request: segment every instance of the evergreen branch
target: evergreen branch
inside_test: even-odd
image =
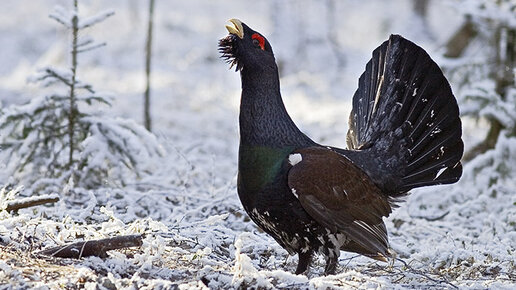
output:
[[[0,129],[4,129],[8,126],[13,124],[11,123],[20,123],[21,121],[22,120],[29,117],[29,115],[25,113],[20,113],[22,114],[16,114],[7,116],[0,125]]]
[[[93,50],[107,45],[106,42],[102,42],[104,43],[100,43],[92,45],[91,46],[80,49],[77,49],[77,53],[81,53]]]
[[[49,18],[53,19],[67,28],[70,28],[70,23],[66,22],[63,18],[62,16],[54,14],[51,14],[50,13]]]
[[[36,148],[32,148],[31,152],[27,155],[24,156],[26,156],[25,158],[21,157],[22,159],[19,166],[17,166],[17,171],[21,172],[30,161],[32,161],[33,157],[35,154],[37,150],[37,145]]]
[[[93,104],[92,103],[92,101],[96,101],[100,103],[106,104],[106,105],[110,106],[112,105],[111,102],[110,102],[104,98],[99,96],[87,96],[89,97],[80,98],[78,99],[85,102],[89,105]]]
[[[76,84],[74,84],[75,80],[71,80],[73,81],[67,79],[53,70],[49,68],[48,68],[44,70],[48,75],[57,79],[69,87],[71,87]],[[92,88],[87,88],[85,87],[90,93],[94,93],[94,91],[90,89]],[[43,79],[49,76],[45,76]]]
[[[83,89],[87,90],[91,93],[95,93],[95,91],[93,90],[91,85],[90,84],[86,84],[79,81],[76,81],[76,83],[75,88],[79,89]],[[77,95],[76,98],[77,100]]]
[[[96,15],[90,17],[85,19],[86,20],[80,20],[77,25],[78,29],[82,29],[90,27],[98,23],[103,21],[109,17],[114,15],[115,13],[114,11],[110,10],[102,12],[101,12]]]
[[[47,68],[43,70],[46,74],[41,77],[36,79],[38,81],[42,81],[46,79],[51,77],[63,83],[67,86],[71,88],[73,86],[76,88],[84,89],[91,93],[95,93],[95,92],[90,84],[84,84],[79,81],[73,77],[73,72],[69,77],[72,79],[67,79],[68,76],[65,76],[54,69],[52,68]],[[71,96],[59,96],[65,99],[67,99]],[[56,82],[54,80],[53,82],[49,82],[49,83],[45,85],[47,86]],[[77,54],[81,51],[77,50],[76,52]],[[89,50],[91,49],[86,49]]]
[[[63,95],[58,95],[54,94],[49,96],[50,100],[55,101],[55,106],[60,107],[64,107],[64,104],[60,101],[66,100],[70,97],[69,96]]]
[[[78,42],[77,47],[80,47],[85,46],[89,44],[91,44],[95,41],[91,38],[85,38],[87,39],[82,38],[84,39],[80,42]]]
[[[64,131],[63,133],[55,134],[51,134],[46,136],[41,142],[41,143],[45,143],[45,144],[49,141],[53,139],[59,139],[67,135],[66,134]]]

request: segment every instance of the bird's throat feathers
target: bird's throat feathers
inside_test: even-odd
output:
[[[306,143],[307,137],[302,133],[298,129],[288,114],[283,102],[280,92],[279,80],[277,74],[273,75],[266,74],[262,75],[256,74],[247,74],[244,68],[241,73],[242,75],[242,90],[239,121],[240,125],[240,142],[245,145],[260,146],[265,146],[277,148],[300,145]]]

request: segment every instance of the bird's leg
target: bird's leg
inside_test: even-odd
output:
[[[298,254],[299,260],[297,268],[295,273],[296,275],[304,273],[308,268],[311,262],[312,258],[312,252],[310,251],[304,252],[300,251]]]
[[[388,250],[388,254],[390,255],[389,261],[389,265],[388,267],[390,271],[393,267],[397,257],[397,253],[393,250],[390,247]]]
[[[326,256],[326,265],[324,273],[324,275],[330,275],[335,274],[338,262],[338,255],[336,255],[330,252],[328,256]]]

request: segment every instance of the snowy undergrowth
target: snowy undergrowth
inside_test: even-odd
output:
[[[515,252],[516,240],[516,139],[501,136],[496,148],[477,158],[466,165],[462,179],[456,185],[444,186],[440,188],[426,188],[415,191],[405,204],[389,218],[392,244],[402,258],[410,258],[411,264],[415,267],[427,269],[463,283],[474,283],[495,275],[500,283],[504,281],[514,281],[516,270]]]
[[[122,188],[104,188],[93,190],[67,188],[61,195],[62,199],[55,206],[21,210],[18,214],[1,213],[0,232],[2,242],[1,277],[13,281],[15,286],[84,287],[89,288],[99,284],[107,288],[123,288],[133,286],[140,288],[166,287],[209,288],[232,288],[258,286],[265,288],[313,288],[320,289],[344,287],[368,288],[401,286],[412,287],[513,287],[515,276],[514,252],[516,199],[514,193],[516,140],[502,137],[496,150],[479,157],[466,166],[463,179],[456,185],[417,190],[389,219],[387,224],[393,247],[405,263],[397,261],[393,267],[351,254],[342,253],[338,275],[326,277],[321,276],[324,261],[318,258],[308,276],[292,274],[298,258],[291,257],[270,238],[255,227],[242,210],[236,194],[233,161],[221,160],[208,153],[209,149],[203,145],[186,152],[168,143],[166,161],[157,173],[146,177]],[[111,252],[107,259],[87,258],[79,261],[36,257],[33,253],[40,249],[82,239],[88,240],[136,233],[144,234],[143,247]],[[503,178],[499,178],[495,172],[504,172]]]
[[[400,259],[392,267],[354,254],[342,253],[337,276],[322,277],[324,261],[318,257],[308,275],[293,275],[298,257],[291,257],[271,238],[259,230],[244,212],[236,194],[237,126],[238,116],[239,78],[217,59],[216,41],[226,33],[223,26],[225,19],[238,17],[269,35],[276,52],[287,61],[300,60],[282,79],[282,89],[287,108],[296,122],[308,135],[324,144],[344,146],[351,96],[370,53],[391,32],[419,35],[413,31],[384,31],[385,35],[370,36],[368,32],[353,32],[352,27],[365,27],[378,32],[388,17],[395,18],[394,27],[408,27],[393,9],[376,9],[382,0],[365,6],[382,12],[376,14],[356,3],[352,7],[348,25],[342,31],[352,36],[341,39],[348,64],[341,72],[332,66],[327,70],[309,70],[308,62],[318,62],[316,67],[327,67],[318,56],[333,59],[318,39],[305,48],[303,62],[279,43],[293,44],[304,39],[280,37],[281,30],[270,24],[270,5],[260,2],[251,7],[236,1],[222,7],[210,1],[202,2],[208,8],[193,15],[181,11],[191,11],[202,3],[183,1],[180,8],[173,2],[161,1],[157,22],[156,62],[153,89],[155,135],[165,154],[152,160],[152,175],[145,171],[138,177],[131,176],[124,185],[108,181],[97,189],[85,189],[71,183],[51,188],[61,199],[56,204],[20,210],[16,213],[0,212],[0,288],[143,288],[222,288],[255,287],[287,289],[368,288],[514,288],[516,282],[514,261],[515,241],[516,140],[502,137],[497,148],[465,165],[463,178],[458,184],[415,190],[387,221],[390,240]],[[114,92],[113,115],[139,120],[142,68],[137,60],[141,59],[142,23],[127,15],[135,12],[144,21],[142,1],[131,2],[136,8],[127,8],[127,1],[113,2],[117,12],[109,29],[91,32],[96,38],[109,39],[105,53],[89,56],[83,63],[84,78],[104,90]],[[12,2],[13,12],[0,20],[12,26],[10,31],[0,31],[14,41],[5,46],[12,55],[29,39],[34,52],[24,50],[27,57],[46,65],[60,50],[40,40],[54,35],[45,28],[51,26],[44,14],[32,31],[19,31],[19,20],[28,13],[34,17],[54,5],[54,1],[32,3],[21,10],[17,0]],[[92,257],[78,260],[39,257],[34,254],[41,249],[69,242],[103,238],[136,233],[144,234],[142,247],[111,251],[106,259]],[[0,89],[4,105],[42,93],[25,85],[25,78],[35,69],[25,62],[14,67],[15,61],[2,60],[12,71],[0,67]],[[18,183],[14,188],[8,188],[3,197],[10,200],[33,194],[36,184],[24,184],[26,190],[16,190]],[[284,16],[282,28],[298,37],[297,29],[309,28],[320,31],[318,25],[287,26],[301,20]],[[467,146],[479,134],[475,123],[464,125]],[[325,15],[316,2],[309,2],[311,13],[322,13],[306,19],[320,19]],[[104,1],[91,1],[94,11],[106,9]],[[303,15],[311,15],[299,5],[295,9]],[[13,180],[2,175],[2,183],[7,184]],[[362,17],[367,23],[356,25]],[[439,24],[444,21],[439,9]]]

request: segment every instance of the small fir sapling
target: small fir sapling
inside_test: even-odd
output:
[[[154,135],[132,121],[108,116],[92,109],[94,105],[111,105],[107,95],[97,93],[90,84],[82,82],[78,77],[78,55],[105,45],[105,43],[96,43],[92,38],[83,36],[82,30],[103,21],[115,13],[111,11],[102,12],[89,18],[80,18],[78,11],[78,1],[75,0],[70,11],[58,6],[50,17],[60,23],[70,32],[70,67],[66,69],[51,67],[44,68],[32,79],[47,87],[51,87],[55,90],[49,95],[32,99],[28,104],[8,107],[2,110],[0,118],[0,139],[1,153],[10,175],[21,180],[29,183],[42,178],[50,178],[50,183],[66,184],[72,177],[75,185],[87,187],[95,187],[109,180],[123,183],[128,171],[138,175],[144,162],[163,153]]]

